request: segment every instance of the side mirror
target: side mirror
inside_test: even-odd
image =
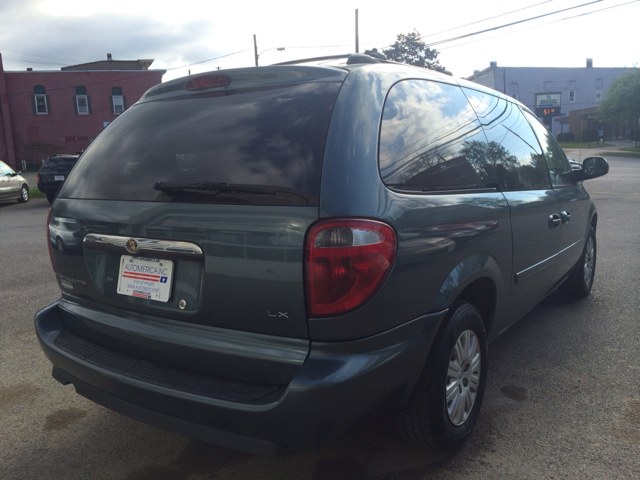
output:
[[[609,171],[609,165],[606,159],[602,157],[587,157],[582,164],[582,170],[573,171],[578,181],[592,179],[606,175]]]

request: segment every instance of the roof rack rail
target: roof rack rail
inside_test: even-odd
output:
[[[365,53],[351,53],[326,56],[306,58],[271,64],[275,66],[294,65],[303,63],[314,62],[343,59],[347,59],[346,65],[373,63],[389,63],[399,65],[404,65],[394,61],[386,59],[383,54],[379,53],[376,49],[371,50],[366,50]],[[430,69],[432,70],[447,75],[452,76],[454,75],[443,67]],[[426,67],[417,67],[421,69]]]
[[[286,65],[294,65],[296,64],[317,61],[335,60],[338,59],[347,58],[352,54],[338,54],[340,55],[323,56],[306,58],[289,61],[272,64],[277,66]]]
[[[363,53],[350,53],[326,56],[306,58],[278,63],[272,65],[293,65],[302,63],[342,59],[347,58],[347,64],[349,65],[353,64],[372,63],[395,63],[388,60],[375,49],[371,50],[367,50]]]

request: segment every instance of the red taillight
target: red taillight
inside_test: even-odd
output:
[[[51,208],[49,208],[49,210],[47,218],[47,222],[46,233],[47,237],[46,239],[52,268],[55,272],[55,267],[54,267],[51,248],[50,231]]]
[[[215,74],[213,75],[206,75],[194,78],[190,80],[186,85],[186,89],[191,91],[196,90],[200,90],[217,87],[225,86],[230,84],[231,80],[229,76],[222,74]]]
[[[393,229],[384,223],[366,220],[342,220],[324,222],[314,226],[308,234],[306,242],[306,286],[309,314],[313,317],[335,315],[340,314],[358,307],[370,299],[380,287],[390,271],[396,253],[396,238]]]
[[[40,174],[38,171],[37,176],[37,183],[41,183],[40,178]]]

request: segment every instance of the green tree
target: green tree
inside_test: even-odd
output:
[[[430,49],[421,39],[420,33],[415,29],[406,35],[402,34],[397,35],[397,41],[387,49],[383,51],[386,57],[390,60],[435,70],[444,70],[444,67],[440,65],[437,59],[439,52],[434,49]]]
[[[637,127],[640,116],[640,69],[634,68],[623,73],[611,83],[610,87],[600,104],[596,117],[601,121],[607,121],[616,120],[622,123],[630,123]]]

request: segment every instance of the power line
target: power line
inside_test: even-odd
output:
[[[234,55],[250,50],[252,50],[252,48],[248,48],[242,50],[227,54],[209,59],[189,64],[177,67],[168,68],[166,69],[167,71],[179,69],[208,62],[222,58]]]
[[[589,5],[596,3],[602,2],[604,0],[593,0],[593,1],[575,6],[570,7],[556,11],[521,20],[502,25],[463,35],[462,35],[448,39],[438,41],[426,45],[429,47],[473,36],[488,32],[497,30],[511,26],[527,22],[552,15],[566,11],[571,10]]]
[[[554,20],[536,25],[501,33],[496,35],[454,45],[440,48],[440,50],[445,50],[470,44],[475,42],[488,40],[499,37],[499,36],[508,35],[521,32],[527,30],[537,28],[566,20],[574,19],[575,18],[616,8],[639,2],[640,0],[633,0],[628,2],[596,10],[567,17],[560,19]]]
[[[427,45],[429,47],[469,37],[523,23],[574,9],[579,8],[604,1],[602,0],[595,0],[586,3],[551,12],[498,26],[476,32],[434,42]],[[500,14],[460,26],[427,35],[421,35],[421,39],[473,25],[531,8],[553,1],[554,0],[545,0],[545,1]],[[305,48],[333,48],[351,46],[351,44],[346,45],[328,45],[306,46],[287,46],[288,49]],[[569,17],[570,18],[581,16],[616,7],[620,5],[606,8]],[[369,42],[361,45],[379,45],[387,42]],[[635,0],[627,3],[633,3],[640,0]],[[561,20],[556,20],[548,23],[553,23]],[[525,28],[517,31],[527,30]],[[453,47],[444,47],[448,49]],[[466,43],[460,45],[468,44]]]
[[[24,62],[28,64],[48,65],[59,66],[61,62],[50,62],[33,60],[28,58],[24,58],[18,57],[11,55],[2,56],[4,60],[5,59],[16,62]]]
[[[561,21],[578,17],[583,16],[589,15],[593,13],[599,12],[623,6],[634,3],[636,3],[640,0],[634,0],[621,4],[620,4],[609,7],[604,8],[585,13],[579,14],[569,17],[564,18],[558,21]]]
[[[552,1],[554,0],[545,0],[545,1],[515,10],[497,15],[456,27],[427,35],[421,35],[420,39],[437,35],[455,30],[483,22],[504,16],[521,11],[541,5]]]
[[[44,58],[54,60],[58,60],[66,62],[73,62],[78,63],[77,61],[73,60],[65,59],[54,57],[42,55],[28,53],[20,52],[11,52],[5,51],[6,54],[13,55],[32,56]]]

